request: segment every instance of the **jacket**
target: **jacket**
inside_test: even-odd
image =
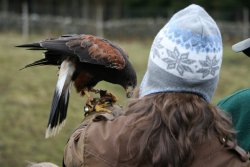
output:
[[[218,107],[220,108],[231,115],[233,124],[237,132],[237,140],[239,145],[243,148],[248,151],[250,151],[250,119],[249,121],[250,113],[250,105],[249,101],[250,97],[250,90],[248,87],[247,89],[243,89],[236,92],[224,98],[218,103]]]
[[[128,138],[129,134],[125,134],[124,132],[126,128],[131,128],[128,123],[134,115],[124,116],[120,116],[116,118],[112,115],[108,113],[104,114],[99,114],[90,116],[79,126],[71,136],[65,148],[64,155],[64,165],[67,167],[133,167],[129,160],[133,157],[127,151]],[[225,141],[216,138],[203,144],[195,146],[195,157],[190,167],[250,167],[248,154],[238,146],[231,143],[225,143]],[[142,167],[152,167],[151,163],[145,163]],[[139,143],[134,142],[134,150]]]

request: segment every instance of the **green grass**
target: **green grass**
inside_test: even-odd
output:
[[[83,99],[72,89],[66,125],[58,135],[53,138],[46,140],[44,137],[53,93],[56,81],[57,68],[53,67],[44,67],[32,68],[19,71],[23,66],[37,59],[42,57],[42,53],[38,51],[27,51],[13,46],[23,43],[39,40],[47,37],[33,35],[27,40],[22,40],[21,36],[16,34],[0,34],[0,108],[0,167],[7,167],[11,166],[20,167],[25,165],[27,161],[49,161],[61,165],[64,146],[69,136],[81,121],[83,117]],[[225,45],[224,58],[219,85],[212,103],[216,103],[221,98],[241,88],[248,87],[250,79],[249,70],[250,61],[247,57],[240,54],[233,53],[229,45]],[[129,53],[131,62],[135,66],[138,76],[138,83],[140,83],[146,68],[148,54],[151,44],[151,40],[141,41],[130,40],[132,41],[116,41]],[[109,90],[118,96],[121,104],[126,105],[126,103],[123,89],[118,86],[106,83],[100,83],[97,87],[103,87]]]

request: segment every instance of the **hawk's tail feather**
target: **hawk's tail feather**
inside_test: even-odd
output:
[[[51,117],[50,116],[51,120],[49,120],[49,123],[46,131],[45,138],[50,138],[48,137],[54,136],[60,131],[65,124],[66,115],[68,106],[69,96],[69,92],[64,95],[62,95],[58,102],[58,107],[54,110],[56,110],[54,116],[55,117]]]
[[[34,62],[27,65],[20,69],[21,70],[22,70],[29,67],[36,66],[48,65],[52,65],[59,66],[62,62],[62,56],[55,51],[46,51],[45,54],[45,58],[35,61]]]
[[[42,59],[38,60],[25,66],[19,70],[22,70],[29,67],[41,65],[50,65],[51,63],[46,59]]]
[[[32,43],[30,44],[17,45],[16,47],[24,47],[29,49],[27,50],[47,50],[41,46],[40,43]]]
[[[69,99],[69,89],[72,81],[71,81],[75,68],[74,64],[69,60],[64,60],[61,66],[59,73],[58,79],[55,90],[53,99],[49,118],[48,125],[45,136],[47,138],[53,136],[58,133],[63,126],[67,115],[67,111]]]

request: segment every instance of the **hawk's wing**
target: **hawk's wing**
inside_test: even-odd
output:
[[[90,35],[81,35],[79,38],[75,39],[69,40],[66,44],[73,53],[77,55],[79,58],[81,62],[85,62],[95,64],[103,65],[109,68],[122,69],[124,68],[126,64],[127,54],[120,48],[111,43],[110,41]]]
[[[21,45],[17,47],[27,47],[32,50],[45,50],[45,58],[34,62],[24,67],[28,67],[38,65],[60,65],[65,58],[70,56],[74,56],[79,58],[80,62],[83,62],[93,64],[101,65],[105,66],[109,68],[114,68],[119,70],[124,68],[126,64],[127,57],[128,57],[126,53],[120,48],[109,41],[101,38],[90,35],[65,35],[58,38],[48,39],[37,43]]]

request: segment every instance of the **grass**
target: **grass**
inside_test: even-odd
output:
[[[0,114],[0,167],[7,167],[11,166],[20,167],[25,166],[26,161],[49,161],[61,165],[64,146],[69,136],[81,121],[83,117],[83,99],[72,89],[66,125],[58,135],[53,138],[47,140],[44,138],[52,96],[57,78],[56,79],[57,68],[53,67],[40,67],[19,71],[23,66],[43,56],[40,51],[27,51],[23,49],[12,47],[19,44],[40,40],[47,37],[34,35],[27,40],[23,40],[19,34],[0,34],[0,107],[1,105]],[[213,102],[215,104],[223,97],[239,89],[248,87],[250,79],[250,75],[248,73],[250,60],[241,54],[237,54],[232,52],[229,44],[224,46],[224,59],[220,77],[220,81]],[[151,40],[141,41],[132,40],[130,41],[116,41],[129,53],[131,62],[135,66],[138,76],[138,83],[140,83],[146,68],[148,54],[151,44]],[[109,90],[118,96],[121,104],[126,105],[123,89],[118,86],[106,83],[100,83],[97,87],[103,87]]]

